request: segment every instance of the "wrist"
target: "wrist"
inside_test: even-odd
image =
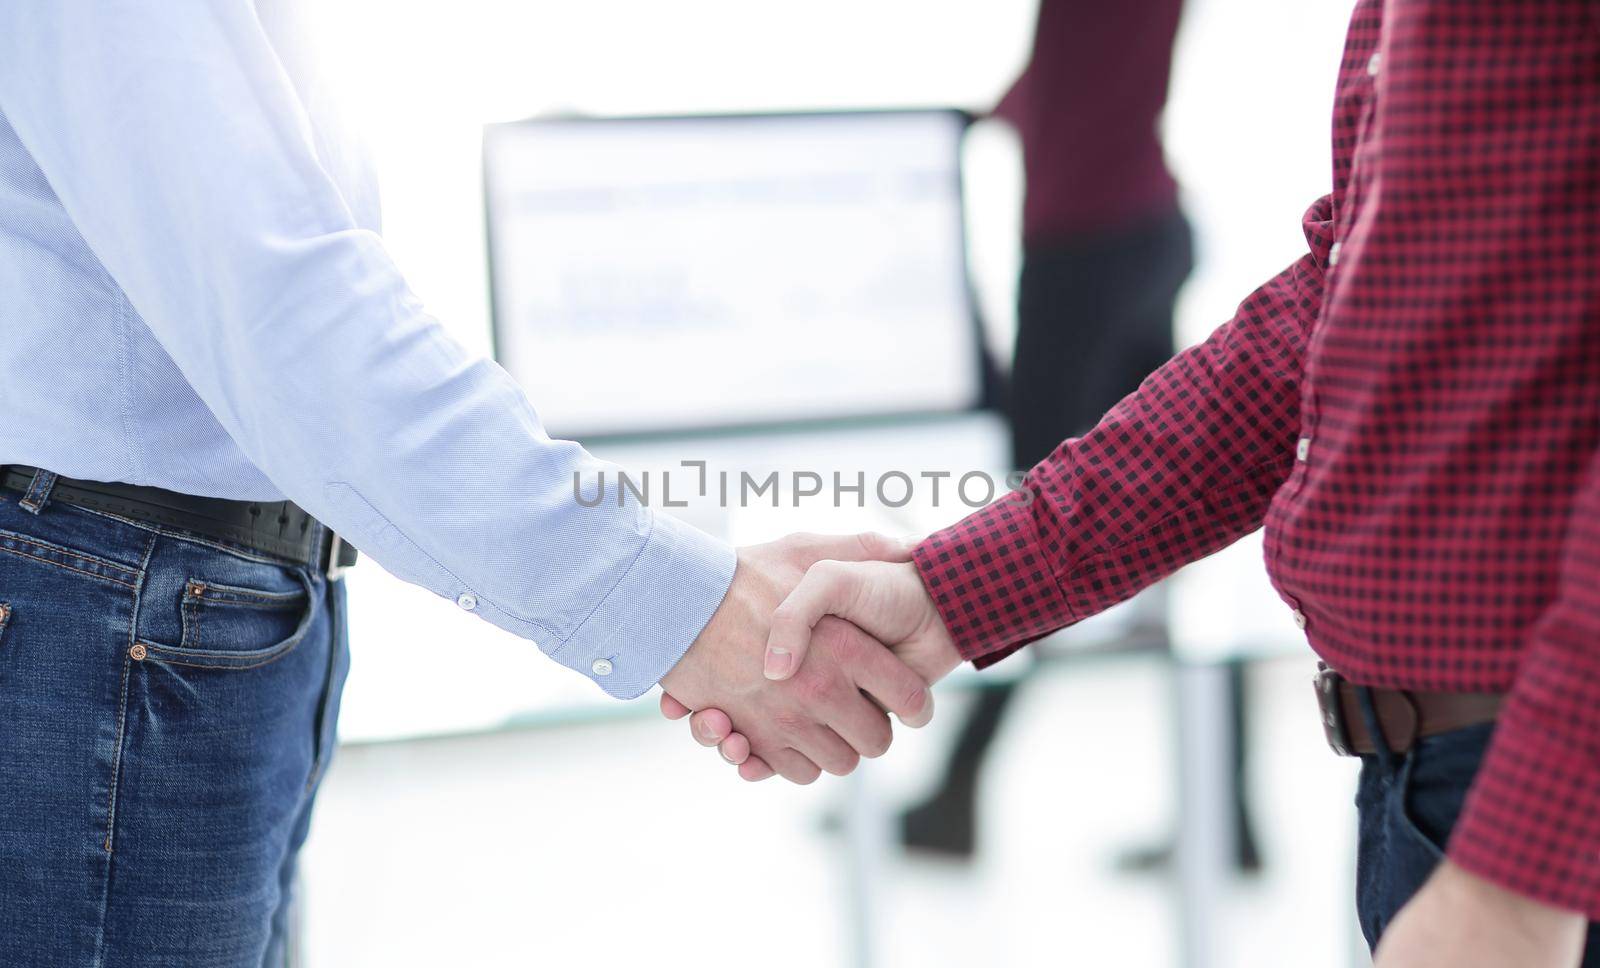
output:
[[[955,670],[964,659],[915,565],[907,562],[903,567],[906,573],[909,594],[916,600],[919,618],[916,628],[906,641],[918,644],[914,655],[905,656],[911,666],[931,684]]]
[[[1587,929],[1587,918],[1581,913],[1553,906],[1518,893],[1477,875],[1446,859],[1430,878],[1426,888],[1434,891],[1465,918],[1482,918],[1499,925],[1532,947],[1570,947],[1574,941],[1581,946],[1582,938]]]

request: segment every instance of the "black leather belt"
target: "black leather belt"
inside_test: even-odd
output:
[[[100,511],[151,524],[170,527],[325,571],[331,578],[355,563],[357,550],[292,502],[251,502],[188,495],[159,488],[119,483],[97,482],[57,477],[48,493],[48,500]],[[39,472],[36,468],[7,464],[0,475],[0,487],[27,494]]]

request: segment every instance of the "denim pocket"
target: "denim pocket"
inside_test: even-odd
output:
[[[192,578],[185,582],[179,607],[182,625],[181,642],[176,646],[141,639],[145,657],[173,664],[214,669],[248,669],[267,664],[288,654],[303,640],[314,618],[313,589],[309,577],[297,570],[292,573],[300,587],[291,591],[262,590]]]
[[[1492,736],[1494,726],[1492,722],[1459,729],[1420,740],[1402,767],[1396,789],[1395,808],[1406,831],[1436,859],[1442,858],[1472,782]]]
[[[182,621],[181,648],[192,651],[212,649],[208,642],[215,642],[215,650],[230,651],[238,649],[241,642],[273,642],[286,636],[293,628],[306,606],[307,596],[303,589],[285,592],[253,589],[190,578],[186,583],[180,606]],[[291,623],[288,628],[274,631],[286,622]]]
[[[314,731],[315,743],[313,768],[307,781],[306,788],[308,792],[313,791],[326,769],[337,743],[337,723],[343,690],[349,668],[349,656],[345,589],[342,582],[328,583],[326,599],[331,627],[331,638],[326,675],[318,701]]]
[[[1408,756],[1400,769],[1397,781],[1392,791],[1390,804],[1396,826],[1434,863],[1442,860],[1450,826],[1446,826],[1441,830],[1426,822],[1419,823],[1414,790],[1415,775],[1418,767],[1417,753]]]

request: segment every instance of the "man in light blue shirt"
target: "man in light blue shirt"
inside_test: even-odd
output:
[[[276,561],[278,544],[215,538],[257,533],[261,507],[283,507],[276,527],[313,543],[331,530],[393,572],[524,638],[617,698],[634,698],[662,680],[690,707],[715,705],[736,716],[754,749],[781,774],[804,781],[887,747],[889,723],[858,689],[913,723],[929,714],[920,681],[875,643],[840,625],[833,664],[813,658],[802,688],[761,678],[761,651],[771,610],[814,559],[898,554],[872,539],[799,539],[741,553],[636,503],[580,507],[572,482],[603,467],[574,443],[549,439],[523,393],[497,365],[465,353],[424,310],[381,245],[374,181],[315,86],[286,2],[267,0],[8,0],[0,10],[0,456],[16,489],[0,494],[0,964],[255,964],[279,956],[282,900],[324,758],[314,738],[330,736],[342,671],[342,587],[313,560]],[[162,503],[161,493],[213,498],[217,517],[248,513],[249,529],[214,533]],[[276,690],[246,744],[227,746],[251,716],[228,708]],[[172,898],[196,904],[185,926],[145,916]],[[261,775],[225,804],[219,778]],[[232,859],[227,876],[187,856],[195,851]],[[220,825],[225,809],[272,822]],[[165,851],[140,853],[154,829],[158,823]],[[222,713],[214,735],[188,717]],[[161,489],[95,491],[94,481]],[[188,770],[196,781],[180,790],[162,788]],[[599,387],[608,361],[590,361]]]

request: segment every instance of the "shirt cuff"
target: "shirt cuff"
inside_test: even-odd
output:
[[[658,513],[638,558],[599,606],[550,656],[558,662],[586,676],[615,698],[632,700],[650,689],[679,661],[719,607],[732,582],[737,557],[731,547],[670,516]]]
[[[1600,919],[1600,759],[1540,724],[1537,709],[1515,698],[1505,708],[1448,846],[1448,854],[1460,867],[1515,892],[1553,906],[1585,914],[1591,920]]]
[[[913,558],[924,584],[962,656],[982,668],[1004,658],[1029,643],[1078,620],[1066,603],[1043,548],[1025,491],[1014,493],[944,530],[932,534],[914,549]]]

